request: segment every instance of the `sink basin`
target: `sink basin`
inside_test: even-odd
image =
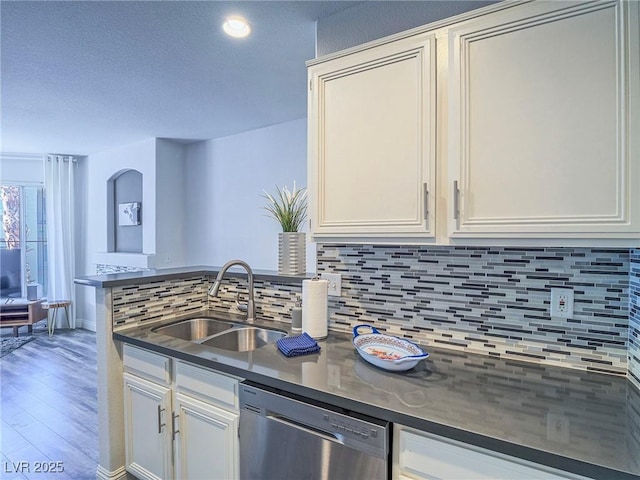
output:
[[[227,322],[204,317],[202,318],[193,318],[169,325],[154,328],[152,331],[158,333],[190,341],[197,341],[225,331],[232,328],[234,324]]]
[[[238,352],[251,351],[271,343],[286,335],[286,332],[276,329],[242,324],[231,321],[206,317],[196,317],[171,324],[152,328],[153,332],[221,349]]]
[[[242,352],[254,350],[276,341],[287,334],[279,330],[248,326],[236,328],[218,335],[200,343],[204,345],[231,351]]]

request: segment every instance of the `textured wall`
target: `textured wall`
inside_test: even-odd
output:
[[[494,0],[431,0],[427,1],[373,1],[363,2],[353,7],[340,11],[335,14],[318,20],[317,25],[316,56],[320,56],[358,45],[390,35],[437,21],[486,6],[497,2]]]
[[[241,258],[255,269],[276,270],[278,259],[278,233],[281,229],[276,221],[266,215],[264,190],[273,193],[276,185],[291,188],[295,180],[298,188],[306,186],[306,118],[227,137],[189,145],[186,176],[186,241],[186,265],[222,265],[232,258]],[[312,271],[315,264],[315,249],[308,248],[307,271]]]
[[[390,333],[414,338],[417,342],[484,354],[609,373],[626,374],[629,325],[629,250],[616,250],[565,248],[500,248],[336,245],[318,244],[318,272],[329,271],[342,273],[342,298],[330,300],[332,328],[346,330],[359,323],[372,323]],[[550,287],[572,287],[575,295],[574,315],[572,319],[549,318]]]
[[[629,316],[629,339],[628,362],[629,378],[634,385],[640,390],[640,249],[631,250],[630,261],[630,280],[629,291],[630,295]]]

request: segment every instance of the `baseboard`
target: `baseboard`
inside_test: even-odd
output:
[[[88,319],[76,318],[76,328],[80,328],[91,331],[96,332],[96,320],[94,319]]]
[[[124,466],[123,466],[118,469],[114,471],[109,471],[102,467],[103,466],[98,465],[96,473],[96,480],[123,480],[129,478],[126,470]]]

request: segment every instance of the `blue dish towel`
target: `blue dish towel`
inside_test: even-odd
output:
[[[305,332],[300,335],[283,337],[277,340],[277,347],[285,356],[290,357],[305,355],[318,352],[320,351],[320,347],[314,339]]]

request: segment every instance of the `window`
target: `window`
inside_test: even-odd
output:
[[[0,185],[0,214],[2,221],[0,232],[0,297],[27,297],[26,286],[37,284],[41,286],[40,297],[46,296],[47,288],[47,263],[45,201],[44,189],[42,185]]]

